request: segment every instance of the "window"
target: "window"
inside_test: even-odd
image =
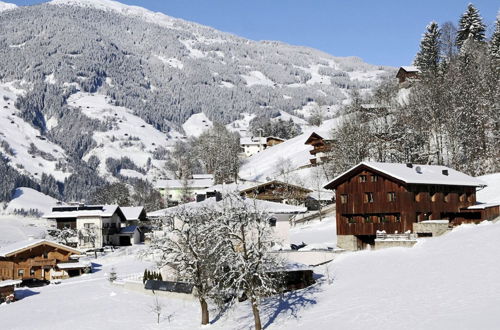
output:
[[[447,203],[450,201],[450,193],[446,193],[444,196],[444,202]]]
[[[374,199],[373,198],[373,193],[371,192],[365,192],[364,197],[364,202],[367,203],[373,203]]]
[[[372,220],[370,216],[365,216],[364,218],[364,222],[367,223],[372,223]]]
[[[116,224],[115,223],[111,223],[110,226],[112,228],[116,228]]]
[[[366,182],[367,178],[366,175],[360,175],[359,178],[359,182]]]
[[[91,228],[92,224],[93,223],[85,223],[84,226],[84,228]]]
[[[372,175],[371,178],[371,182],[377,182],[378,180],[378,176],[376,175]]]
[[[341,202],[341,204],[346,204],[348,200],[348,195],[346,194],[341,194],[340,198]]]
[[[387,195],[387,201],[389,202],[393,202],[397,199],[396,198],[395,192],[388,192]]]
[[[30,276],[32,276],[32,278],[35,274],[35,270],[36,269],[32,268],[30,270]]]
[[[431,194],[431,200],[432,202],[436,202],[438,199],[438,193],[434,192],[432,193]]]
[[[401,222],[401,218],[400,214],[397,214],[395,218],[396,222]]]
[[[103,226],[104,228],[108,228],[109,227],[109,223],[104,223]]]
[[[350,222],[351,224],[356,223],[356,221],[353,216],[349,216],[347,219],[349,224]]]
[[[473,202],[474,200],[474,195],[471,193],[467,193],[467,201],[469,202]]]
[[[415,193],[414,195],[415,199],[415,202],[420,202],[422,197],[421,193]]]
[[[276,225],[277,219],[275,218],[270,218],[269,221],[270,226],[272,227],[276,227]]]
[[[24,269],[18,269],[18,275],[19,277],[23,277],[24,275]]]
[[[465,202],[466,198],[466,194],[465,193],[461,193],[459,198],[460,202]]]

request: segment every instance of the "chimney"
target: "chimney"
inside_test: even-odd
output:
[[[442,174],[446,176],[450,175],[449,174],[448,170],[447,169],[443,169],[445,170],[442,170]]]
[[[413,164],[412,163],[408,163],[405,165],[409,168],[413,168]]]

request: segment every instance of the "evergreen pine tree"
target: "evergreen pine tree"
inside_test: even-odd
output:
[[[420,50],[417,54],[414,63],[422,72],[427,73],[435,73],[437,70],[439,62],[439,43],[440,33],[438,25],[436,22],[431,22],[427,27],[420,44]]]
[[[143,277],[143,283],[144,285],[147,280],[147,269],[145,269]]]
[[[457,34],[456,39],[457,46],[461,47],[466,40],[470,38],[476,41],[483,41],[485,38],[485,33],[486,27],[482,20],[478,10],[474,6],[473,4],[469,4],[465,13],[461,17],[459,22],[459,26]]]
[[[493,64],[497,71],[500,71],[500,13],[499,13],[496,20],[496,27],[491,39],[489,46],[489,51],[492,61]]]

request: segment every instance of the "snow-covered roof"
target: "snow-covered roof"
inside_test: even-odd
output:
[[[266,137],[243,137],[241,138],[240,139],[240,145],[263,145],[267,143],[267,141]]]
[[[118,208],[119,209],[118,205],[103,205],[98,208],[100,206],[94,205],[87,205],[87,207],[96,207],[96,209],[92,209],[88,210],[84,209],[68,210],[70,211],[61,210],[57,210],[57,207],[53,208],[52,212],[44,215],[43,218],[53,219],[62,218],[67,218],[90,217],[110,217],[117,212]]]
[[[334,189],[339,182],[352,172],[361,167],[367,167],[408,184],[428,184],[445,185],[468,186],[478,187],[487,185],[486,183],[478,179],[444,166],[438,165],[422,165],[412,164],[410,168],[407,164],[395,163],[367,162],[362,162],[345,172],[341,174],[325,185],[325,188]],[[447,170],[447,175],[443,174]]]
[[[59,269],[69,269],[86,268],[91,267],[91,262],[89,261],[81,261],[77,262],[61,263],[56,264]]]
[[[194,179],[212,179],[213,181],[214,177],[213,174],[193,174],[192,177]]]
[[[449,222],[449,220],[423,220],[425,221],[421,221],[420,223],[429,224],[448,224]]]
[[[334,195],[334,192],[331,190],[319,190],[321,191],[315,190],[308,194],[308,196],[316,200],[320,200],[323,201],[328,200],[328,201],[333,199]]]
[[[158,180],[155,185],[155,188],[160,189],[160,188],[165,189],[180,189],[187,186],[189,188],[199,189],[200,188],[208,188],[214,184],[214,179],[190,179],[186,182],[183,180],[169,179],[167,180]]]
[[[420,70],[415,66],[401,66],[400,68],[406,71],[407,72],[420,72]]]
[[[81,252],[77,250],[53,241],[49,241],[44,239],[30,239],[28,240],[20,241],[0,248],[0,257],[7,257],[38,245],[47,244],[56,247],[60,249],[64,249],[71,252],[75,254],[80,254]]]
[[[139,220],[141,214],[144,210],[144,208],[143,206],[139,206],[137,207],[120,207],[120,208],[124,215],[127,221],[128,220]]]
[[[242,198],[241,201],[246,205],[251,208],[255,207],[257,210],[267,212],[273,214],[294,214],[307,212],[307,208],[291,205],[255,199],[249,198]],[[220,201],[216,201],[216,197],[212,197],[200,202],[192,202],[173,207],[147,213],[149,217],[159,217],[171,215],[180,210],[189,210],[189,211],[211,207],[222,207]]]
[[[248,188],[256,185],[260,183],[259,182],[251,181],[242,181],[244,182],[232,183],[226,183],[214,185],[204,190],[203,193],[211,192],[215,192],[215,191],[223,193],[229,193],[240,192]]]
[[[250,185],[245,189],[241,190],[241,192],[247,192],[255,190],[263,186],[271,185],[275,184],[276,185],[283,185],[293,187],[299,190],[307,191],[308,192],[313,192],[310,189],[296,185],[291,184],[276,180],[271,180],[261,183],[256,183],[252,185]]]
[[[478,204],[471,206],[467,207],[467,209],[472,210],[480,210],[492,207],[496,207],[500,206],[500,202],[496,203],[488,203]]]
[[[23,281],[19,280],[3,280],[5,281],[0,281],[0,288],[3,287],[11,286],[20,284]]]

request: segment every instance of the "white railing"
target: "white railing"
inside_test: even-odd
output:
[[[403,233],[387,234],[386,232],[382,231],[377,231],[376,235],[376,239],[379,240],[387,240],[416,241],[417,237],[417,234],[413,233]]]

